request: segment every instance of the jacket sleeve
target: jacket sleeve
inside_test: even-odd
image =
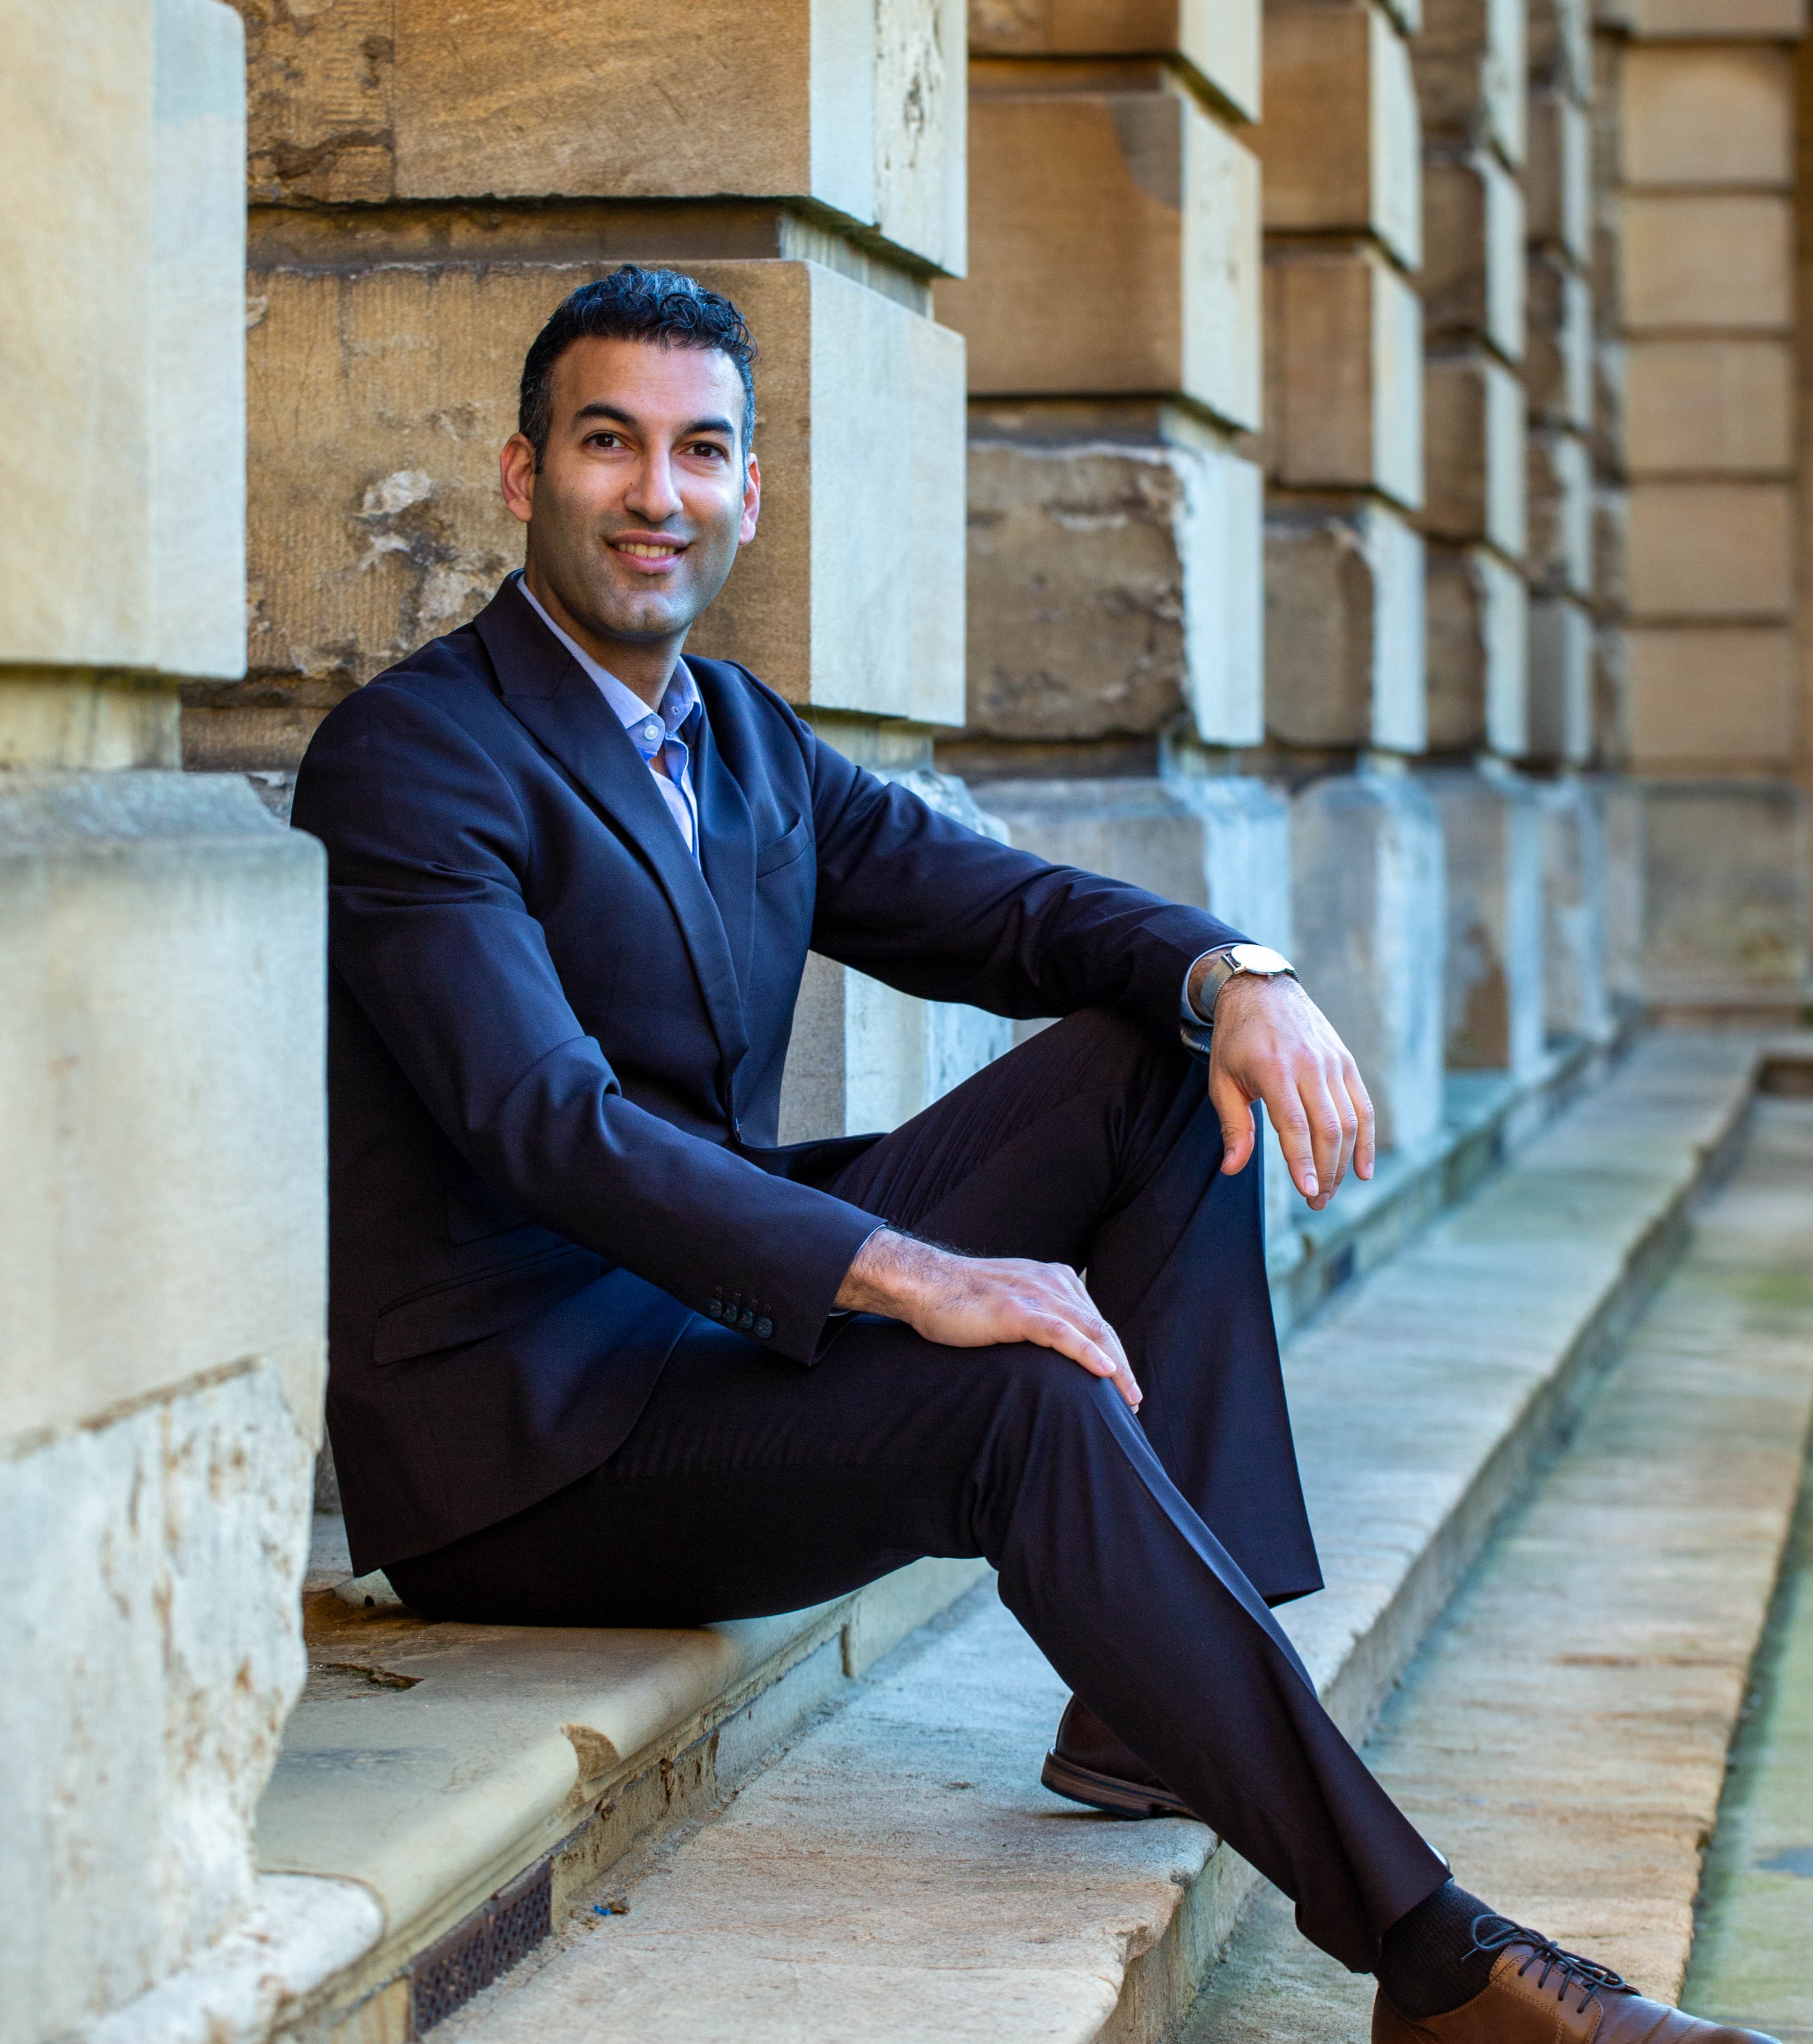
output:
[[[820,870],[812,948],[908,993],[1017,1017],[1062,1016],[1085,1007],[1116,1007],[1168,1033],[1177,1029],[1188,968],[1206,951],[1246,939],[1216,917],[1127,884],[1047,862],[993,840],[935,811],[909,790],[884,782],[809,736]]]
[[[409,690],[376,686],[344,703],[318,733],[298,779],[294,823],[322,840],[328,852],[328,958],[448,1139],[486,1180],[540,1223],[702,1311],[710,1299],[739,1301],[770,1327],[766,1344],[798,1361],[812,1360],[848,1264],[882,1219],[816,1189],[769,1174],[729,1149],[681,1130],[627,1101],[598,1042],[585,1032],[567,1000],[521,883],[535,856],[526,819],[504,774],[456,721]]]

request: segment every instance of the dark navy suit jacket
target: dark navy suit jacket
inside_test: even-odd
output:
[[[325,841],[329,867],[330,1430],[356,1568],[402,1561],[523,1509],[605,1460],[627,1435],[687,1316],[713,1305],[748,1316],[748,1337],[805,1366],[819,1350],[844,1272],[879,1219],[816,1188],[872,1138],[774,1148],[783,1060],[808,947],[912,993],[1026,1017],[1112,1005],[1171,1031],[1189,963],[1237,934],[1203,912],[997,844],[851,764],[742,667],[694,658],[707,725],[693,755],[702,860],[695,863],[624,728],[511,582],[471,625],[432,643],[340,704],[318,729],[298,776],[294,821]]]

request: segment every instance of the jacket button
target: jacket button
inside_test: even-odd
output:
[[[715,1320],[720,1318],[724,1311],[721,1301],[714,1297],[706,1302],[704,1310],[707,1315]]]
[[[756,1320],[754,1331],[759,1339],[766,1340],[773,1335],[773,1322],[765,1316]]]
[[[745,1308],[738,1316],[736,1324],[742,1330],[747,1331],[753,1327],[755,1316],[751,1310]]]

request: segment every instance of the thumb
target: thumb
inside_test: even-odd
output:
[[[1250,1160],[1254,1147],[1254,1134],[1250,1095],[1223,1070],[1212,1073],[1208,1092],[1221,1124],[1224,1147],[1221,1173],[1231,1175],[1239,1174]]]

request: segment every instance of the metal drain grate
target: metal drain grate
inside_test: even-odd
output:
[[[411,2005],[413,2034],[419,2038],[513,1966],[551,1932],[551,1862],[545,1861],[496,1895],[417,1961],[411,1975]]]

